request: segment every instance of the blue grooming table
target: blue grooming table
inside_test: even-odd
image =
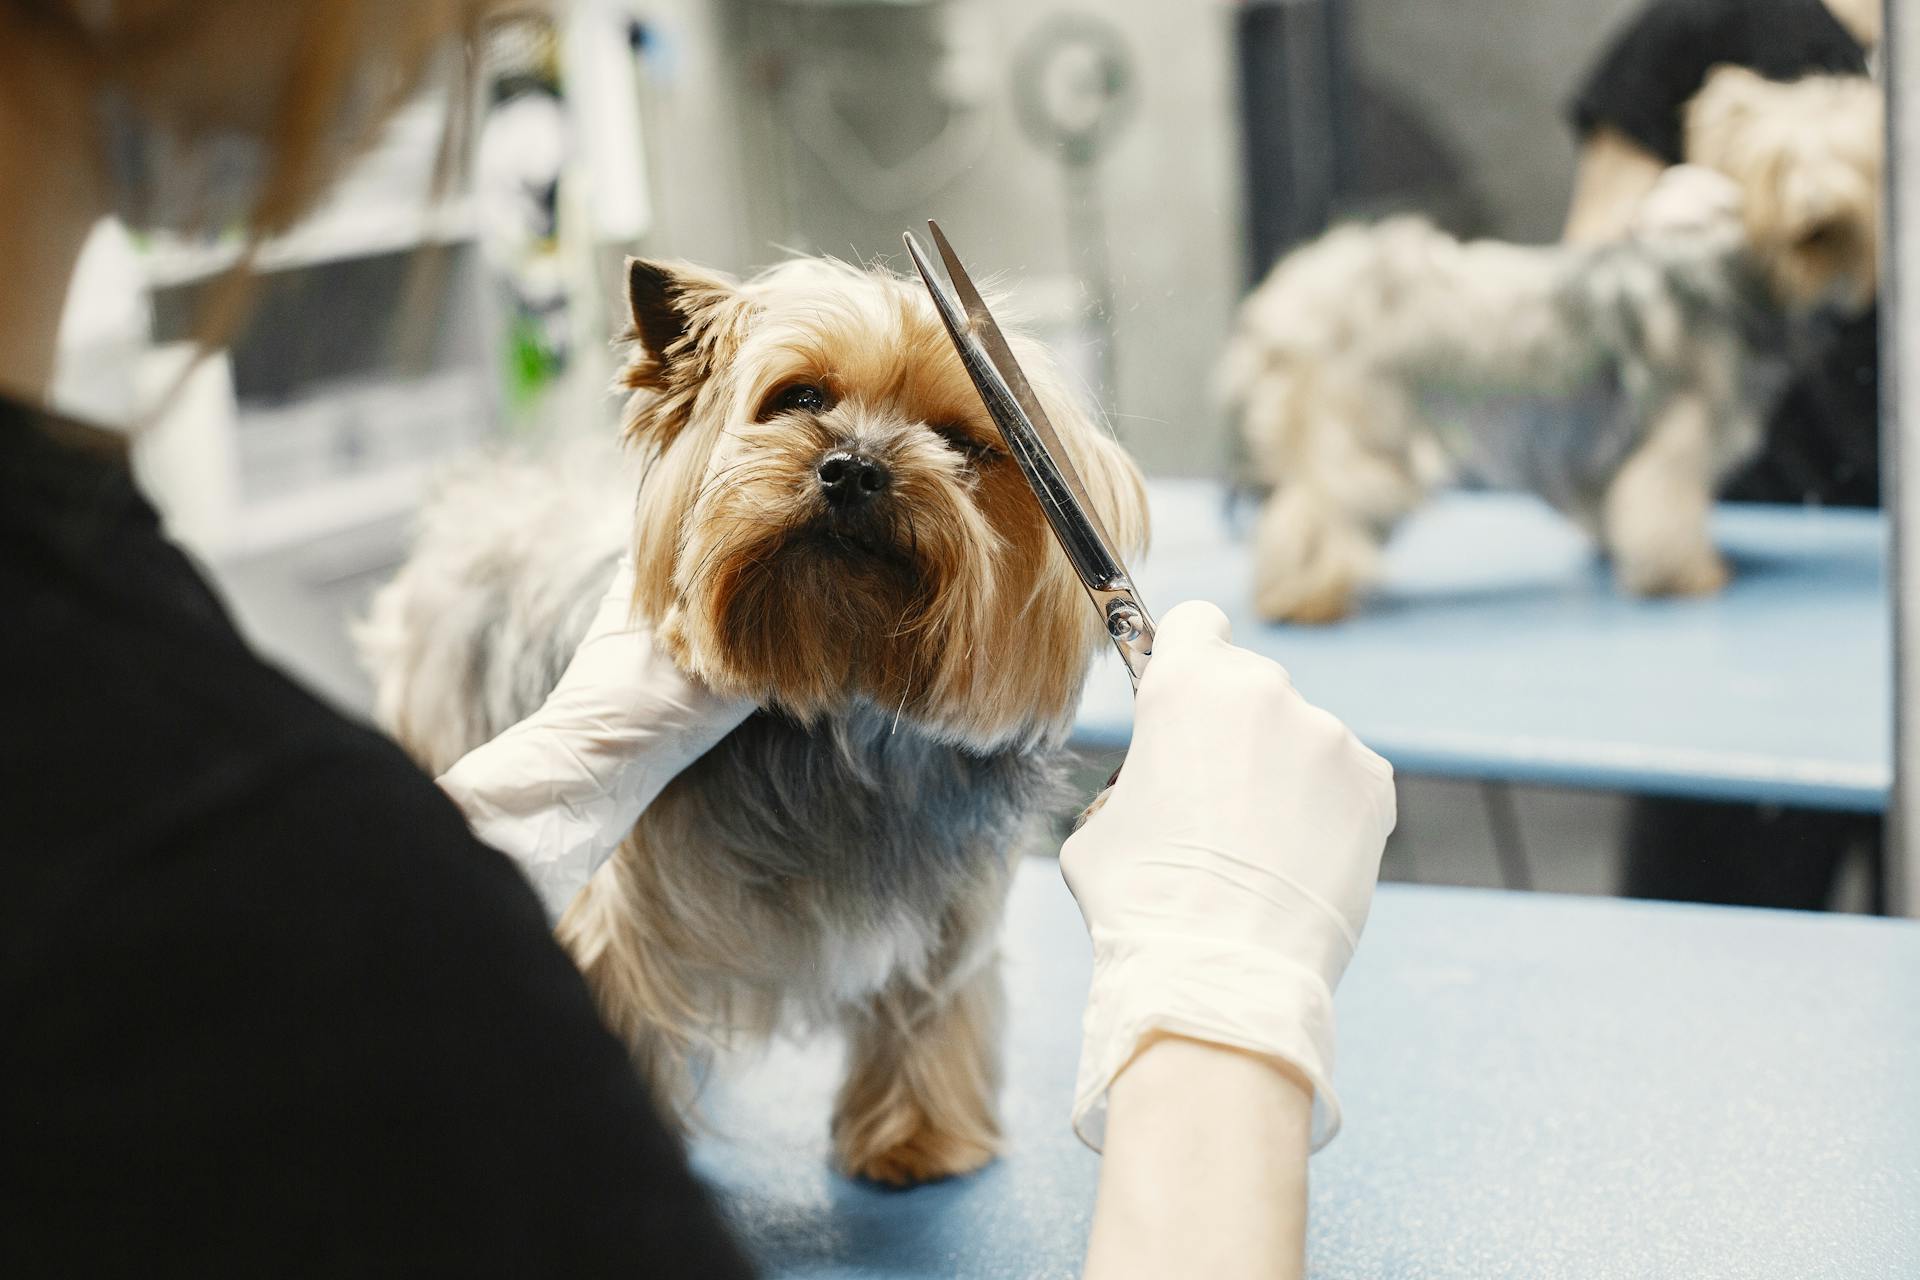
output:
[[[1320,1280],[1591,1280],[1914,1277],[1920,1266],[1920,924],[1876,919],[1386,885],[1338,998],[1344,1133],[1313,1162],[1309,1272]],[[1050,859],[1023,866],[1007,922],[1009,1154],[975,1176],[902,1193],[850,1182],[829,1171],[826,1124],[839,1056],[833,1047],[780,1048],[709,1100],[713,1131],[694,1156],[771,1280],[907,1277],[1075,1277],[1090,1221],[1098,1162],[1067,1129],[1088,960],[1084,929]]]
[[[1383,585],[1346,622],[1324,627],[1279,626],[1259,621],[1251,605],[1251,556],[1247,536],[1229,529],[1222,488],[1207,482],[1161,481],[1151,487],[1155,546],[1136,572],[1146,601],[1162,611],[1190,597],[1214,600],[1234,619],[1236,641],[1281,660],[1306,695],[1336,714],[1404,773],[1864,810],[1884,811],[1891,783],[1891,670],[1884,525],[1877,513],[1728,505],[1716,513],[1715,534],[1736,575],[1724,594],[1707,599],[1637,600],[1616,592],[1598,555],[1576,529],[1531,497],[1506,494],[1444,495],[1411,518],[1388,547]],[[1123,748],[1131,730],[1131,694],[1118,658],[1108,654],[1090,681],[1075,734],[1079,746]]]

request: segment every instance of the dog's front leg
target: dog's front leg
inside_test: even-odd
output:
[[[848,1068],[834,1111],[833,1136],[836,1154],[844,1172],[890,1185],[907,1186],[976,1171],[995,1157],[1000,1139],[996,1100],[1000,1075],[999,1046],[1003,999],[997,960],[987,957],[955,987],[899,983],[847,1018]]]
[[[1306,482],[1282,485],[1263,507],[1254,536],[1255,604],[1263,617],[1277,622],[1328,623],[1348,615],[1355,592],[1370,578],[1378,558],[1380,539],[1364,518],[1329,494]]]
[[[1712,417],[1698,394],[1676,395],[1656,416],[1646,439],[1626,461],[1606,489],[1602,514],[1603,533],[1621,588],[1637,595],[1703,595],[1719,591],[1728,579],[1728,567],[1711,541],[1709,523],[1713,500]]]

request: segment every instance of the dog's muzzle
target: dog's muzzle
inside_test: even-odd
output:
[[[829,509],[837,513],[851,513],[869,505],[890,487],[892,476],[885,464],[860,450],[837,449],[825,455],[816,468],[821,495]]]

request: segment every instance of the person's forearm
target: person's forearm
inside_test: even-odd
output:
[[[1218,1280],[1292,1278],[1304,1272],[1307,1170],[1311,1131],[1311,1089],[1295,1071],[1276,1061],[1175,1036],[1151,1041],[1111,1085],[1102,1171],[1085,1272],[1089,1280],[1192,1275]]]
[[[1593,244],[1619,239],[1627,230],[1639,204],[1653,188],[1666,168],[1663,160],[1617,130],[1600,125],[1582,145],[1563,240],[1571,244]]]

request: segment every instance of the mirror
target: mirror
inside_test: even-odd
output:
[[[1876,412],[1883,139],[1875,8],[1852,0],[1770,6],[1687,0],[1476,0],[1440,7],[1357,0],[1186,6],[664,0],[576,5],[565,22],[518,22],[495,38],[479,103],[471,192],[420,213],[445,99],[410,110],[322,215],[262,256],[263,339],[203,367],[185,404],[225,426],[188,433],[152,469],[184,480],[169,514],[229,583],[272,582],[257,632],[344,704],[364,704],[368,688],[339,629],[281,604],[316,593],[328,618],[389,570],[434,458],[472,445],[481,418],[509,438],[608,434],[629,252],[748,273],[794,253],[907,268],[898,236],[933,216],[1150,477],[1153,547],[1134,567],[1150,608],[1202,596],[1397,766],[1405,808],[1387,874],[1420,880],[1872,910],[1887,905],[1880,823],[1892,785],[1891,652]],[[76,405],[127,380],[172,387],[202,290],[234,247],[142,245],[153,298],[151,359],[127,360],[119,340],[72,343]],[[1116,660],[1103,659],[1090,680],[1077,731],[1089,792],[1109,774],[1128,735],[1132,694]],[[389,360],[380,316],[440,316],[433,349]],[[430,288],[403,288],[400,252],[437,246]],[[285,350],[294,313],[313,317],[311,351]],[[97,273],[109,302],[125,269],[118,257]]]
[[[994,273],[1153,479],[1155,545],[1140,569],[1151,606],[1204,595],[1398,766],[1407,808],[1388,872],[1411,878],[1806,906],[1882,907],[1879,820],[1890,787],[1889,628],[1878,499],[1876,296],[1884,103],[1869,68],[1879,15],[1846,0],[1770,18],[1755,7],[1673,3],[1403,5],[1330,0],[1232,6],[763,3],[659,10],[654,59],[642,58],[655,221],[644,243],[739,271],[791,250],[903,266],[898,233],[936,215],[977,272]],[[1096,673],[1080,722],[1095,752],[1124,743],[1131,695],[1113,666]]]

